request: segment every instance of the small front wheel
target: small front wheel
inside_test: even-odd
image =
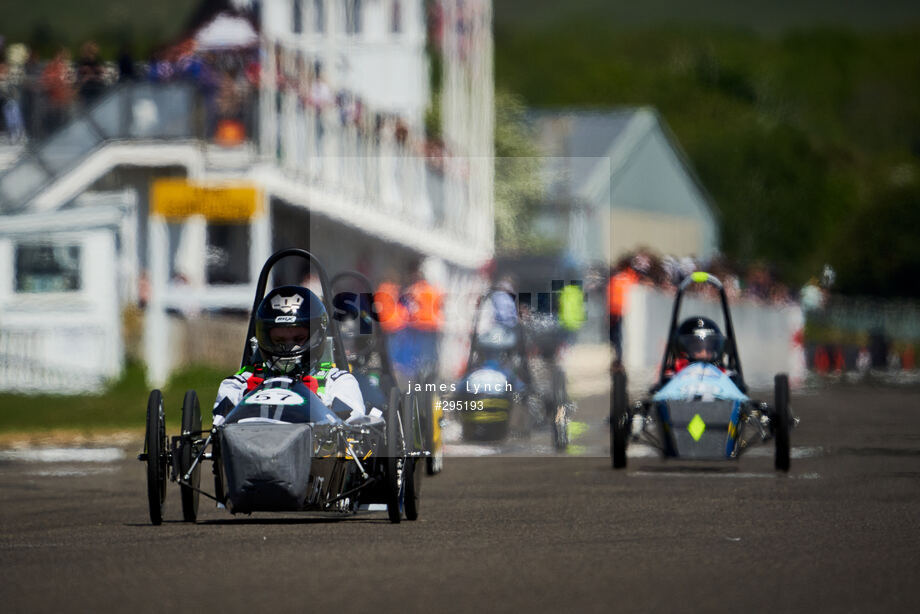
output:
[[[162,523],[164,502],[166,493],[167,463],[165,420],[161,390],[153,390],[149,395],[147,407],[145,443],[148,506],[151,523],[158,526]]]
[[[182,431],[179,450],[179,469],[180,479],[183,479],[197,456],[196,446],[192,443],[200,437],[202,422],[199,401],[195,391],[190,390],[185,393],[182,411]],[[200,465],[199,463],[192,472],[188,480],[189,486],[180,483],[180,489],[183,517],[185,522],[196,522],[199,504]]]
[[[775,405],[772,420],[775,445],[775,470],[787,472],[790,467],[790,423],[789,398],[789,383],[787,374],[777,374],[774,381],[775,395]]]

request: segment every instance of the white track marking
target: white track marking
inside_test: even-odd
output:
[[[36,462],[60,463],[69,462],[98,462],[105,463],[118,461],[125,457],[125,452],[120,448],[25,448],[0,451],[0,460],[5,461]]]
[[[41,470],[26,472],[26,475],[42,477],[83,477],[91,475],[110,474],[117,470],[113,467],[102,467],[98,468],[87,468],[83,469],[67,468],[55,470]]]
[[[703,471],[636,471],[626,473],[631,477],[656,477],[679,478],[692,478],[745,479],[751,478],[770,479],[786,478],[795,479],[820,479],[820,475],[816,473],[808,473],[800,475],[789,475],[778,472],[766,473],[742,472],[731,472],[719,473]]]

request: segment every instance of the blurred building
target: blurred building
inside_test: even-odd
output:
[[[714,253],[718,246],[717,223],[710,198],[690,166],[678,143],[657,112],[647,107],[606,112],[586,111],[541,112],[532,114],[539,146],[546,158],[543,167],[548,199],[544,210],[545,228],[561,234],[564,243],[573,250],[572,257],[581,262],[615,261],[623,253],[645,246],[664,254],[706,257]]]
[[[248,311],[259,268],[274,249],[303,246],[318,255],[332,273],[357,267],[373,278],[423,257],[438,263],[439,284],[453,297],[478,282],[475,272],[493,253],[493,132],[491,0],[343,0],[245,0],[232,3],[205,2],[215,13],[196,17],[196,27],[152,61],[149,78],[113,86],[93,103],[74,109],[67,121],[51,135],[0,159],[0,366],[0,388],[56,386],[86,376],[81,387],[91,389],[121,370],[125,348],[121,316],[129,305],[143,305],[143,354],[152,384],[163,384],[171,368],[188,360],[191,314]],[[293,266],[281,270],[276,282],[299,283],[308,273]],[[429,73],[433,57],[440,63],[439,96],[432,95]],[[34,366],[34,384],[23,384],[21,364]],[[433,134],[425,116],[441,117]],[[61,344],[74,349],[65,361]]]

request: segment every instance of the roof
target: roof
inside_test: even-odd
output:
[[[533,111],[528,114],[528,120],[536,129],[538,143],[544,155],[563,158],[595,158],[595,160],[570,160],[547,164],[552,174],[564,168],[568,177],[568,186],[562,188],[564,193],[574,187],[575,196],[589,198],[592,180],[598,184],[600,158],[608,158],[609,174],[593,189],[599,189],[601,185],[610,188],[617,180],[617,174],[628,165],[632,153],[655,130],[664,137],[687,176],[709,205],[710,212],[715,215],[711,196],[705,188],[676,138],[655,109],[648,107],[626,107],[606,110],[572,108],[549,111]],[[548,192],[560,195],[558,180]]]
[[[581,157],[600,157],[607,156],[613,144],[624,132],[630,122],[639,110],[635,108],[610,111],[566,110],[555,112],[542,111],[529,113],[529,119],[540,130],[541,126],[548,128],[551,133],[558,138],[558,150],[546,152],[558,156]]]

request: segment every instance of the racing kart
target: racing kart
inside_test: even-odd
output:
[[[520,320],[511,326],[487,320],[484,316],[493,294],[504,290],[490,289],[479,298],[473,324],[467,365],[448,406],[458,410],[464,440],[500,440],[506,438],[513,423],[528,431],[532,423],[543,418],[535,416],[518,401],[536,396],[536,390],[527,390],[518,374],[529,368],[527,364],[527,339],[523,324]],[[568,424],[569,404],[564,402],[565,388],[564,375],[557,369],[546,379],[549,390],[543,395],[546,406],[546,421],[552,425],[552,445],[558,450],[564,450],[568,444]]]
[[[386,336],[380,324],[379,308],[369,279],[357,271],[343,271],[332,277],[334,316],[339,322],[351,315],[350,324],[367,329],[354,331],[370,341],[360,354],[354,355],[346,346],[351,372],[357,378],[365,400],[377,398],[384,403],[383,392],[396,385],[397,379],[389,351]],[[406,431],[407,444],[416,451],[426,451],[425,466],[427,475],[435,475],[441,472],[443,465],[443,446],[441,432],[443,414],[436,390],[423,385],[421,391],[407,390],[404,411],[413,415],[411,420],[405,415],[403,425],[413,425],[414,431]],[[420,474],[414,478],[417,482],[422,478]],[[415,476],[414,468],[407,474]]]
[[[614,370],[610,408],[610,432],[612,465],[615,470],[625,468],[627,463],[626,451],[630,442],[640,442],[658,449],[664,458],[706,460],[738,459],[753,443],[774,439],[774,463],[776,470],[786,472],[790,465],[790,431],[798,421],[790,413],[788,376],[778,373],[774,379],[774,404],[755,400],[748,397],[725,290],[717,278],[705,272],[694,272],[679,285],[674,303],[667,342],[657,382],[649,396],[629,405],[626,374],[621,370]],[[675,368],[678,357],[677,334],[681,302],[685,292],[693,284],[709,284],[719,292],[726,336],[725,361],[719,366],[705,362],[693,362],[679,370]]]
[[[387,388],[383,419],[368,416],[347,422],[296,377],[271,377],[246,394],[220,425],[203,431],[198,397],[194,390],[186,392],[182,405],[181,434],[167,439],[162,393],[153,389],[148,398],[144,450],[137,458],[146,463],[147,493],[150,520],[155,526],[162,523],[167,480],[179,484],[183,520],[194,523],[197,518],[200,494],[221,504],[232,513],[308,511],[352,513],[362,510],[387,510],[390,522],[418,519],[419,499],[415,481],[405,475],[415,459],[425,456],[424,450],[408,449],[403,432],[403,419],[413,420],[411,413],[403,411],[405,396],[394,383]],[[240,366],[257,364],[261,359],[255,340],[255,314],[264,295],[271,267],[285,256],[303,257],[319,276],[327,313],[334,314],[330,281],[318,260],[308,251],[291,248],[274,253],[265,263],[259,277]],[[330,319],[332,365],[349,365],[335,318]],[[213,494],[200,488],[201,468],[205,461],[211,461],[215,484]],[[406,431],[418,428],[410,422]]]

